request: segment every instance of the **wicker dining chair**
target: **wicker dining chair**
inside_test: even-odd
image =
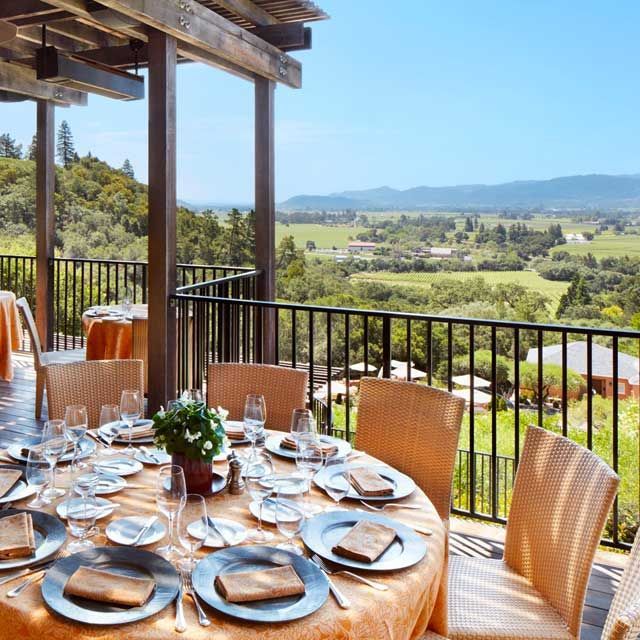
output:
[[[76,362],[85,360],[85,349],[78,349],[47,352],[43,352],[38,331],[29,304],[25,298],[21,297],[15,302],[18,308],[30,338],[31,349],[33,353],[33,359],[36,379],[35,414],[36,420],[41,417],[45,385],[45,370],[47,366],[54,364]]]
[[[602,635],[602,640],[635,640],[640,637],[640,535],[636,533],[635,540],[619,585],[614,597],[606,619]]]
[[[529,427],[516,477],[506,532],[503,560],[452,556],[449,561],[448,637],[454,640],[489,638],[556,639],[568,640],[579,638],[584,598],[596,549],[619,482],[618,476],[596,455],[566,438],[537,427]]]
[[[262,364],[227,363],[209,364],[207,384],[207,398],[209,406],[215,407],[220,406],[229,411],[229,420],[243,420],[245,402],[247,394],[263,394],[265,401],[267,415],[266,428],[282,431],[289,431],[293,409],[305,407],[308,377],[306,372],[298,369]]]
[[[366,377],[361,379],[355,446],[412,477],[416,483],[429,497],[443,521],[449,517],[451,501],[452,480],[465,401],[445,391],[411,382]]]
[[[122,390],[143,390],[143,363],[139,360],[95,360],[83,362],[50,365],[45,368],[49,419],[64,419],[66,406],[77,404],[86,405],[90,428],[98,427],[101,407],[106,404],[119,404]]]

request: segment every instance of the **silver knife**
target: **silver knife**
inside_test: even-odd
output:
[[[233,542],[229,539],[223,531],[222,528],[217,526],[212,517],[207,517],[208,524],[211,528],[223,541],[225,546],[232,546]]]
[[[0,580],[0,586],[18,578],[27,577],[32,574],[37,573],[52,566],[54,563],[54,561],[47,561],[49,562],[32,567],[20,570],[4,576]]]
[[[138,546],[151,527],[153,526],[158,519],[157,515],[150,518],[147,522],[140,530],[134,539],[130,544],[130,546]]]
[[[330,591],[335,597],[337,602],[341,608],[346,609],[350,608],[351,604],[349,600],[342,593],[336,586],[327,573],[312,559],[310,560],[324,575],[328,581]]]
[[[184,632],[187,628],[184,616],[183,599],[183,589],[182,580],[179,581],[178,593],[176,597],[176,607],[175,626],[175,630],[180,633]]]

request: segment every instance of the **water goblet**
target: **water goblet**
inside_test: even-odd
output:
[[[175,465],[167,465],[160,468],[156,484],[156,503],[160,512],[164,514],[168,521],[169,529],[169,543],[155,551],[170,562],[183,556],[181,549],[175,544],[175,523],[176,517],[184,506],[186,498],[186,484],[183,469]]]
[[[107,444],[107,448],[103,451],[104,455],[113,455],[117,453],[112,446],[114,440],[118,435],[120,431],[120,410],[118,405],[103,405],[101,409],[99,424],[100,424],[100,436]]]
[[[300,478],[290,478],[278,491],[277,495],[275,519],[279,533],[286,538],[286,542],[275,545],[280,549],[292,552],[298,555],[303,555],[302,549],[292,542],[302,530],[305,520],[304,495],[306,487],[304,479]]]
[[[322,511],[321,507],[312,503],[309,499],[312,479],[316,472],[321,468],[323,463],[322,452],[317,439],[317,435],[312,433],[306,433],[298,436],[296,447],[296,465],[298,470],[306,482],[306,489],[307,499],[305,502],[305,511],[308,518]]]
[[[98,512],[95,494],[83,487],[79,492],[75,491],[76,484],[74,481],[66,503],[67,521],[71,534],[79,539],[70,543],[66,549],[71,553],[75,553],[95,546],[93,542],[87,538],[96,531],[95,524]]]
[[[250,394],[246,396],[244,412],[244,418],[243,422],[245,434],[251,442],[251,458],[256,458],[256,442],[263,433],[266,420],[266,407],[263,395]]]
[[[26,477],[28,485],[36,488],[36,497],[26,505],[31,508],[39,508],[51,503],[41,495],[43,489],[48,483],[47,474],[48,464],[42,449],[33,449],[29,451],[26,472]]]
[[[196,494],[186,494],[184,505],[179,514],[177,527],[178,531],[178,538],[181,544],[187,553],[187,557],[180,564],[182,569],[191,572],[195,567],[196,562],[194,554],[197,550],[201,548],[208,533],[208,525],[206,504],[203,496]]]
[[[261,456],[249,462],[247,466],[245,480],[248,492],[252,499],[259,503],[258,523],[258,527],[249,531],[247,538],[253,542],[262,543],[269,541],[274,537],[272,532],[263,529],[262,524],[262,516],[264,501],[272,494],[274,486],[273,473],[273,466],[270,460],[266,456]]]
[[[70,472],[74,473],[79,469],[86,468],[86,464],[77,461],[78,451],[78,443],[86,433],[88,426],[88,420],[86,407],[82,405],[71,405],[66,407],[65,412],[65,423],[66,427],[65,434],[66,438],[73,444],[73,453],[70,468]]]
[[[198,402],[203,402],[204,400],[202,392],[200,389],[189,389],[184,391],[181,395],[181,400],[184,400]]]
[[[42,493],[43,497],[51,501],[65,494],[63,489],[56,488],[55,484],[56,470],[56,466],[59,459],[65,452],[67,447],[67,440],[65,435],[66,427],[64,420],[50,420],[45,423],[42,439],[42,450],[45,458],[49,464],[50,468],[50,480],[49,487]]]
[[[120,408],[121,419],[125,422],[128,428],[129,436],[129,442],[127,447],[125,448],[124,453],[130,455],[134,455],[138,450],[132,445],[133,435],[133,427],[135,423],[139,418],[141,414],[142,398],[140,391],[134,390],[124,390],[121,395]]]
[[[290,430],[291,437],[295,442],[300,434],[307,433],[316,433],[316,425],[310,410],[306,409],[293,409]]]
[[[121,309],[124,315],[128,317],[131,313],[132,307],[132,300],[133,298],[132,291],[128,286],[124,293],[121,304]]]

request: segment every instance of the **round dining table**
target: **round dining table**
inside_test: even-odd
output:
[[[132,326],[131,317],[147,318],[148,306],[144,304],[133,304],[129,315],[111,315],[107,311],[121,311],[120,305],[115,305],[99,308],[105,310],[105,315],[101,316],[94,315],[94,308],[86,310],[82,316],[82,323],[86,336],[86,360],[128,359],[132,358]]]
[[[21,325],[17,307],[15,293],[8,291],[0,291],[0,378],[10,382],[13,378],[13,373],[12,352],[17,351],[20,347],[21,331]]]
[[[419,638],[428,627],[439,633],[446,633],[446,629],[439,628],[447,618],[438,608],[446,607],[439,591],[445,564],[446,530],[433,505],[419,488],[402,502],[422,506],[420,510],[393,509],[391,517],[406,524],[430,529],[433,534],[424,538],[427,544],[427,553],[420,562],[407,569],[385,573],[377,573],[371,577],[388,585],[388,591],[378,591],[339,575],[333,575],[332,579],[351,601],[351,609],[341,609],[331,595],[320,609],[305,618],[283,623],[268,623],[249,622],[229,617],[203,605],[212,624],[208,627],[200,627],[192,601],[185,595],[184,602],[187,630],[184,636],[190,640],[384,640],[406,640]],[[19,638],[23,640],[87,640],[91,639],[146,640],[174,640],[179,636],[174,629],[175,608],[173,604],[151,618],[120,626],[104,627],[80,624],[69,620],[48,609],[43,602],[39,583],[30,585],[18,598],[6,598],[6,592],[19,583],[15,581],[0,587],[0,638]],[[121,505],[112,515],[97,522],[102,532],[93,538],[97,546],[111,545],[103,532],[111,520],[131,515],[153,515],[155,511],[155,483],[159,466],[147,466],[137,474],[126,478],[132,486],[106,497]],[[250,529],[258,524],[249,511],[250,497],[246,492],[240,495],[221,494],[206,498],[208,515],[238,521]],[[294,473],[296,464],[288,460],[273,457],[277,473]],[[330,500],[319,488],[313,487],[309,497],[314,502],[326,507]],[[266,524],[276,535],[270,546],[285,541],[274,526]],[[362,507],[357,501],[343,500],[341,505],[351,509]],[[167,536],[155,544],[140,547],[151,551],[167,542]],[[60,474],[59,487],[71,481],[71,473]],[[223,474],[227,471],[226,462],[214,464],[214,469]],[[203,548],[198,553],[201,557],[216,550]],[[55,515],[55,503],[43,509]],[[376,461],[363,456],[357,461]],[[13,508],[20,508],[23,503],[18,501]]]

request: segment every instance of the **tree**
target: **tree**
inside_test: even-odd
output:
[[[0,135],[0,157],[19,159],[22,157],[22,145],[16,144],[16,141],[7,133]]]
[[[31,142],[28,148],[27,155],[27,159],[31,161],[36,161],[37,155],[37,136],[38,135],[34,134]]]
[[[473,223],[471,218],[467,216],[466,218],[465,216],[465,224],[464,231],[468,233],[473,232],[474,228]]]
[[[309,251],[315,251],[316,249],[316,244],[314,240],[308,240],[306,243],[306,250]]]
[[[57,136],[57,155],[60,162],[65,168],[69,168],[76,158],[72,132],[66,120],[63,120],[59,128]]]
[[[136,179],[135,178],[134,170],[131,163],[127,157],[124,162],[121,169],[124,174],[128,177],[132,179]]]
[[[539,389],[538,368],[538,363],[520,362],[520,389],[530,391],[536,404],[540,401],[545,402],[552,390],[556,393],[562,386],[562,368],[560,365],[545,363],[543,367],[542,376],[542,385]],[[575,392],[580,390],[585,385],[581,375],[571,369],[567,369],[567,392]]]
[[[585,306],[591,304],[591,297],[586,285],[585,279],[581,274],[577,274],[572,281],[566,292],[560,298],[556,315],[557,318],[561,318],[571,307],[580,306]]]

